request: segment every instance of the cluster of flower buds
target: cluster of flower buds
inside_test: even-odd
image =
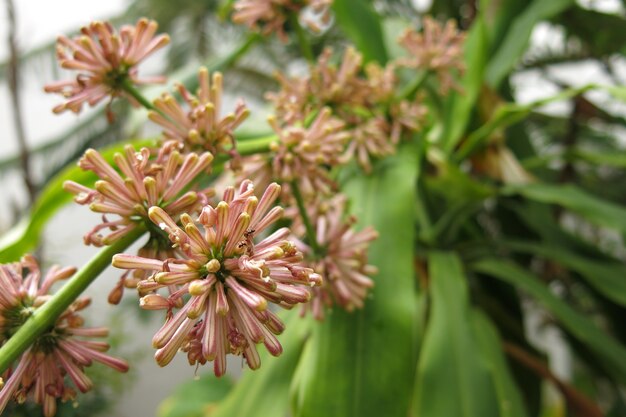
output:
[[[57,401],[76,401],[77,390],[84,393],[90,390],[93,384],[83,370],[95,361],[104,364],[120,372],[126,372],[128,368],[127,362],[104,354],[110,348],[106,342],[85,339],[106,337],[109,333],[106,328],[83,328],[84,321],[79,312],[90,304],[89,298],[78,298],[56,320],[53,326],[40,335],[16,363],[2,374],[3,385],[0,390],[0,415],[11,399],[21,403],[32,397],[35,403],[42,405],[45,417],[51,417],[56,413]],[[4,344],[22,325],[31,316],[48,301],[50,288],[57,281],[66,279],[74,274],[75,269],[53,266],[43,278],[36,260],[27,254],[20,262],[0,265],[0,344]]]
[[[287,41],[288,37],[285,31],[286,24],[290,20],[290,16],[294,16],[297,20],[304,9],[308,10],[314,15],[318,16],[318,19],[314,19],[303,16],[302,21],[306,26],[314,32],[318,32],[322,30],[322,25],[326,26],[330,19],[330,7],[333,0],[237,0],[233,7],[235,11],[233,15],[233,22],[246,25],[251,29],[260,31],[265,36],[276,33],[283,42]]]
[[[208,70],[203,67],[198,71],[199,87],[197,95],[193,95],[181,84],[177,85],[177,91],[187,104],[188,111],[184,110],[172,95],[165,93],[154,103],[155,110],[149,113],[150,119],[165,129],[163,133],[165,137],[179,141],[185,145],[186,149],[195,150],[207,150],[215,155],[230,152],[233,158],[236,145],[232,132],[248,117],[249,112],[244,103],[240,101],[236,106],[235,111],[221,118],[221,109],[223,85],[221,73],[215,72],[210,79]]]
[[[322,284],[321,275],[301,265],[302,255],[288,239],[290,232],[287,228],[278,229],[256,244],[255,239],[275,223],[282,215],[281,207],[272,207],[280,192],[280,185],[270,184],[259,199],[255,196],[252,182],[244,181],[237,192],[233,187],[227,188],[218,204],[205,206],[197,220],[201,227],[188,215],[181,216],[181,226],[159,207],[150,208],[150,219],[168,234],[170,240],[179,250],[179,257],[161,261],[129,255],[116,255],[113,260],[113,266],[126,269],[143,269],[155,272],[150,277],[139,282],[138,289],[142,295],[141,306],[148,310],[167,310],[167,321],[153,338],[153,345],[157,350],[155,358],[162,367],[168,364],[179,349],[186,351],[190,364],[214,361],[214,373],[220,377],[226,370],[226,354],[243,355],[249,367],[255,369],[261,366],[256,344],[263,343],[271,355],[278,356],[283,350],[275,335],[280,334],[285,326],[268,307],[269,302],[286,309],[308,301],[311,296],[310,287]],[[179,289],[166,297],[159,294],[159,290],[174,285]]]
[[[444,26],[429,16],[423,18],[423,32],[419,33],[412,29],[407,29],[398,42],[408,51],[409,56],[398,61],[399,65],[411,68],[431,71],[435,73],[439,81],[440,92],[445,95],[451,89],[463,91],[454,78],[454,71],[461,73],[465,70],[463,59],[463,48],[466,35],[459,31],[454,20],[449,20]]]
[[[125,91],[123,83],[128,81],[134,85],[164,82],[164,77],[139,78],[137,65],[148,56],[169,43],[169,37],[165,35],[155,36],[158,25],[155,21],[140,19],[135,26],[123,26],[118,34],[109,23],[95,22],[81,29],[81,34],[72,39],[60,35],[57,45],[57,56],[61,66],[66,69],[80,71],[74,79],[58,82],[45,86],[46,91],[60,94],[69,100],[52,109],[56,114],[68,110],[76,113],[80,112],[84,103],[93,106],[105,98],[111,98],[123,95],[133,103],[137,104],[134,98]]]

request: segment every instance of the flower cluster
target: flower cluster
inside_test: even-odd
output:
[[[317,193],[328,195],[337,187],[328,174],[328,167],[336,166],[339,162],[339,157],[349,136],[344,129],[344,123],[332,116],[330,109],[324,108],[312,122],[310,127],[294,126],[284,127],[280,126],[275,118],[270,117],[269,122],[277,134],[278,140],[270,144],[271,152],[268,156],[256,156],[244,159],[243,170],[239,177],[252,179],[256,184],[266,184],[275,180],[288,184],[295,181],[306,196],[313,196]]]
[[[455,80],[453,75],[455,70],[461,73],[465,70],[463,59],[463,48],[466,34],[457,30],[456,23],[451,19],[443,26],[437,21],[427,16],[423,20],[423,32],[419,33],[411,29],[407,29],[398,42],[409,52],[410,56],[398,61],[399,65],[433,71],[439,79],[439,86],[442,94],[446,94],[451,88],[461,91],[461,88]]]
[[[85,243],[97,246],[108,245],[124,236],[148,218],[148,209],[153,206],[160,206],[174,218],[185,212],[195,212],[207,202],[210,190],[195,191],[190,190],[179,196],[199,174],[207,171],[213,158],[208,152],[199,155],[194,153],[182,154],[178,151],[178,142],[168,142],[156,151],[144,147],[137,153],[131,145],[126,146],[123,153],[117,153],[113,158],[118,171],[114,168],[95,150],[88,149],[78,163],[82,169],[94,172],[100,180],[96,181],[93,189],[72,181],[65,181],[64,188],[76,195],[75,201],[82,205],[88,205],[92,211],[103,214],[103,222],[85,235]],[[114,220],[108,219],[105,215],[114,215],[118,217]],[[100,232],[109,229],[110,233],[104,237]]]
[[[155,111],[149,113],[150,119],[164,128],[164,137],[182,142],[189,150],[206,150],[215,155],[235,150],[235,141],[232,132],[248,117],[249,112],[244,103],[239,101],[234,111],[221,119],[222,87],[222,74],[216,71],[210,79],[208,70],[204,67],[199,70],[199,87],[197,95],[193,95],[182,85],[177,85],[177,91],[186,103],[189,110],[185,111],[172,95],[165,93],[154,102]]]
[[[234,23],[244,24],[254,30],[260,30],[262,34],[267,35],[276,33],[283,42],[286,42],[288,38],[285,32],[285,27],[291,14],[297,16],[303,9],[308,8],[316,14],[321,16],[321,21],[326,23],[330,18],[329,9],[333,0],[239,0],[233,5],[235,12],[232,18]],[[320,30],[319,25],[315,23],[312,19],[303,19],[303,22],[312,30],[316,32]]]
[[[104,353],[110,346],[105,342],[89,340],[84,338],[107,337],[108,331],[104,328],[83,328],[84,321],[79,312],[90,304],[89,298],[78,298],[57,319],[54,325],[37,339],[20,358],[15,366],[8,369],[1,375],[5,385],[0,389],[0,414],[11,399],[21,404],[30,397],[38,404],[42,405],[45,417],[50,417],[55,414],[58,398],[62,401],[75,400],[77,394],[76,389],[84,393],[92,389],[92,383],[83,370],[95,361],[106,365],[120,372],[126,372],[129,368],[125,361],[112,357]],[[27,255],[19,262],[0,266],[0,344],[4,344],[34,312],[48,301],[50,288],[56,282],[67,278],[74,274],[75,268],[52,267],[42,280],[39,266],[33,257]],[[67,384],[70,380],[73,387]]]
[[[169,43],[169,37],[165,35],[156,35],[157,23],[146,19],[140,19],[135,26],[123,26],[118,34],[109,23],[95,22],[81,29],[81,34],[73,39],[63,36],[58,37],[57,56],[61,66],[66,69],[80,71],[75,79],[62,81],[47,85],[44,91],[60,94],[68,100],[52,109],[56,114],[68,110],[76,113],[80,112],[84,103],[93,106],[105,98],[123,95],[134,103],[135,99],[125,91],[124,83],[141,84],[163,82],[165,77],[139,78],[137,65],[148,56]]]
[[[373,228],[368,227],[358,232],[354,231],[353,227],[357,220],[355,216],[346,216],[346,200],[344,196],[338,195],[326,204],[320,205],[315,217],[311,216],[315,221],[317,245],[322,249],[322,254],[315,254],[312,248],[304,245],[303,250],[306,254],[312,268],[325,277],[323,285],[314,289],[315,294],[311,302],[305,308],[311,310],[315,318],[319,320],[324,319],[324,306],[331,307],[334,303],[351,312],[354,308],[362,308],[369,289],[375,284],[369,277],[378,272],[374,266],[367,264],[367,251],[369,243],[377,238],[378,234]]]
[[[205,205],[198,219],[201,230],[189,215],[181,215],[181,227],[163,210],[157,207],[150,208],[150,219],[164,230],[180,252],[180,257],[162,261],[129,255],[115,255],[112,265],[125,269],[143,269],[155,272],[137,285],[142,296],[140,305],[146,309],[162,309],[167,311],[167,321],[153,338],[153,344],[157,351],[154,357],[161,366],[168,364],[179,349],[186,351],[190,364],[214,361],[214,373],[219,376],[226,372],[226,354],[242,355],[251,369],[259,368],[260,362],[256,344],[263,343],[270,354],[278,356],[283,350],[275,335],[280,334],[284,326],[278,317],[267,308],[269,302],[288,309],[311,298],[310,287],[321,284],[322,278],[312,270],[301,265],[302,255],[287,238],[291,234],[288,228],[279,229],[255,244],[255,239],[282,216],[282,208],[272,206],[280,193],[280,185],[270,184],[259,199],[254,194],[254,187],[250,181],[244,181],[237,191],[229,186],[218,205]],[[179,289],[166,297],[158,293],[160,289],[173,284]],[[187,300],[177,312],[172,311],[181,305],[180,300]]]
[[[325,107],[332,108],[333,115],[343,121],[344,128],[351,140],[347,142],[340,161],[346,162],[354,158],[367,173],[371,172],[372,166],[371,160],[393,154],[403,130],[416,131],[420,129],[425,115],[424,107],[419,103],[402,100],[398,103],[393,102],[394,90],[398,84],[394,71],[394,64],[382,67],[374,63],[363,66],[363,58],[355,49],[350,47],[345,50],[339,67],[330,62],[334,52],[329,48],[325,49],[318,59],[317,64],[312,67],[308,76],[289,78],[279,73],[277,77],[282,89],[278,93],[267,93],[267,98],[275,106],[277,118],[289,126],[304,121],[311,115]]]

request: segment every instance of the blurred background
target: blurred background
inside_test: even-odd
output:
[[[156,19],[172,39],[172,44],[141,68],[146,73],[168,72],[173,80],[193,79],[198,66],[220,58],[245,37],[244,29],[233,27],[221,13],[220,2],[209,0],[110,0],[106,2],[70,0],[1,0],[0,5],[0,191],[0,235],[12,228],[29,209],[33,197],[45,182],[89,148],[102,146],[133,134],[155,135],[159,129],[143,126],[145,113],[119,110],[114,124],[107,123],[101,106],[78,114],[53,115],[51,109],[60,99],[43,93],[43,85],[62,77],[55,60],[54,41],[57,34],[73,34],[81,26],[93,20],[110,20],[116,24],[133,23],[140,15]],[[625,1],[617,0],[578,0],[563,12],[537,23],[532,30],[530,45],[509,78],[512,101],[525,103],[553,95],[562,89],[594,82],[610,85],[623,85],[626,78],[626,61],[623,54],[626,43]],[[110,408],[102,415],[131,416],[151,416],[156,414],[159,404],[176,390],[177,385],[209,370],[189,368],[184,355],[178,355],[166,371],[161,371],[152,358],[151,336],[159,328],[160,318],[141,314],[134,296],[127,294],[119,307],[112,307],[106,301],[106,296],[117,280],[118,271],[109,270],[88,289],[96,307],[91,310],[90,324],[111,326],[115,354],[131,360],[131,379],[104,373],[93,378],[113,382],[97,384],[100,389],[82,398],[81,402],[92,403],[95,410]],[[249,123],[263,119],[268,111],[262,103],[263,92],[277,88],[271,74],[279,67],[294,72],[307,68],[292,45],[282,46],[267,42],[258,47],[228,71],[225,77],[228,101],[243,97],[256,113]],[[626,144],[625,107],[601,91],[593,91],[584,101],[567,100],[541,107],[531,119],[539,142],[567,127],[563,119],[585,118],[592,114],[602,120],[601,130],[609,133],[614,140]],[[97,249],[82,245],[83,226],[96,217],[82,206],[68,205],[57,213],[45,229],[39,255],[44,264],[82,265]],[[437,1],[375,1],[378,12],[417,19],[425,13],[454,18],[463,26],[469,21],[476,2],[455,0]],[[539,330],[531,315],[527,325],[534,330],[536,343],[544,346],[551,356],[555,373],[566,378],[572,374],[571,359],[561,345],[559,332],[547,327]],[[623,188],[600,191],[612,196],[625,192]],[[148,97],[156,97],[162,86],[145,92]],[[235,377],[241,366],[235,363],[230,366]],[[594,27],[594,22],[610,22],[610,26]],[[29,165],[28,173],[23,172],[25,159]],[[334,37],[332,29],[325,36]]]

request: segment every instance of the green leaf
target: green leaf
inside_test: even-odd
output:
[[[580,254],[555,246],[529,242],[505,242],[504,245],[514,251],[534,254],[551,259],[576,272],[585,278],[586,282],[599,292],[608,298],[621,305],[626,307],[626,266],[618,262],[606,260],[600,261],[594,260],[584,257]]]
[[[448,155],[456,146],[463,136],[469,123],[483,84],[484,74],[487,57],[488,40],[487,27],[483,13],[479,13],[474,21],[465,41],[465,63],[467,68],[460,83],[464,93],[455,93],[450,96],[447,102],[441,142],[443,148]]]
[[[416,317],[415,276],[413,265],[415,183],[417,178],[417,154],[414,144],[405,144],[395,156],[379,161],[371,176],[355,176],[348,179],[344,189],[352,201],[352,206],[362,225],[372,225],[381,235],[370,247],[369,262],[379,268],[379,273],[374,276],[375,285],[363,309],[349,313],[337,308],[328,314],[325,321],[316,326],[301,365],[303,369],[293,387],[296,394],[294,415],[298,417],[406,416],[409,406],[413,381],[416,346]]]
[[[467,283],[459,259],[455,254],[439,252],[430,252],[429,257],[430,293],[432,306],[417,369],[417,378],[415,386],[415,401],[412,412],[416,416],[441,417],[481,417],[498,416],[498,408],[495,393],[486,363],[481,359],[476,338],[471,326],[466,325],[470,311]]]
[[[485,314],[478,310],[473,310],[471,316],[472,326],[480,347],[480,351],[491,375],[496,392],[500,417],[527,417],[528,415],[522,397],[513,377],[502,348],[502,344],[497,330],[491,321]]]
[[[365,0],[335,0],[332,7],[334,11],[337,24],[342,29],[363,55],[364,62],[375,61],[383,65],[387,62],[388,57],[385,44],[381,22],[381,17],[376,13],[370,1]]]
[[[504,195],[518,194],[532,200],[544,203],[559,205],[577,214],[598,225],[614,229],[624,233],[626,230],[626,208],[613,203],[598,198],[570,184],[566,185],[557,185],[541,183],[531,183],[533,184],[515,185],[506,186],[502,191]]]
[[[527,272],[511,262],[495,259],[485,259],[474,264],[473,269],[477,271],[494,277],[509,283],[531,295],[545,306],[571,335],[590,349],[597,357],[598,362],[604,365],[607,372],[616,376],[622,383],[626,383],[626,348],[601,330],[585,316],[571,308],[568,304],[551,293],[539,278]]]
[[[257,371],[246,370],[242,377],[224,400],[208,413],[205,417],[233,417],[238,416],[253,417],[284,416],[289,409],[289,395],[290,384],[302,352],[305,341],[309,334],[311,321],[307,319],[300,318],[298,309],[291,311],[281,312],[280,316],[285,321],[286,331],[278,337],[283,348],[283,354],[277,358],[272,357],[262,347],[260,353],[262,365]]]
[[[77,166],[71,166],[62,171],[52,179],[42,191],[28,216],[23,219],[0,238],[0,262],[10,262],[19,260],[22,255],[37,246],[43,229],[48,221],[58,210],[72,199],[72,195],[62,189],[65,180],[71,180],[90,187],[97,180],[96,175],[89,171],[84,171]],[[104,149],[100,152],[106,160],[111,162],[114,154],[123,150],[123,147],[129,143],[136,147],[153,145],[153,140],[143,139],[123,142]]]
[[[487,142],[491,136],[507,127],[517,123],[525,119],[533,110],[550,103],[567,100],[595,88],[599,87],[590,83],[589,85],[563,90],[552,96],[531,102],[527,104],[508,103],[500,106],[495,110],[491,118],[485,123],[469,135],[459,148],[455,155],[456,161],[461,161],[467,158],[476,149]]]
[[[196,380],[188,381],[177,386],[174,394],[164,400],[160,405],[157,413],[158,417],[205,417],[216,405],[216,403],[223,399],[233,387],[233,381],[228,377],[218,378],[212,374],[202,376]]]
[[[537,23],[550,18],[565,10],[569,7],[575,4],[575,0],[553,0],[549,1],[541,0],[534,0],[513,22],[504,40],[496,53],[489,63],[486,72],[486,79],[492,87],[497,88],[501,83],[513,69],[525,51],[529,41],[531,33]]]

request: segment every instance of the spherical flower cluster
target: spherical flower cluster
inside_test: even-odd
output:
[[[197,95],[193,95],[182,85],[177,86],[178,92],[187,105],[188,111],[184,110],[172,95],[165,93],[153,103],[156,110],[149,113],[150,119],[164,128],[165,137],[182,142],[189,150],[206,150],[216,155],[235,149],[235,141],[232,132],[249,116],[249,111],[243,102],[238,103],[234,111],[221,118],[222,91],[223,93],[222,74],[218,72],[214,73],[211,81],[207,69],[202,67],[199,71],[199,87]]]
[[[58,93],[67,98],[66,102],[54,107],[53,112],[58,113],[68,110],[79,113],[84,103],[93,106],[108,96],[113,97],[123,95],[134,103],[134,98],[124,92],[123,83],[142,84],[165,81],[164,77],[139,78],[137,65],[148,56],[169,43],[169,37],[165,35],[155,36],[158,23],[141,18],[135,26],[123,26],[118,34],[109,23],[95,22],[81,29],[81,34],[73,39],[60,35],[57,45],[57,56],[62,68],[79,71],[75,79],[56,82],[45,87],[46,92]]]
[[[305,308],[311,310],[315,318],[319,320],[324,319],[324,306],[330,307],[336,304],[348,311],[363,307],[365,299],[369,290],[375,283],[368,277],[378,272],[374,266],[367,264],[367,250],[370,242],[378,238],[378,233],[370,226],[358,232],[352,229],[357,219],[353,216],[345,216],[346,208],[346,200],[344,196],[339,195],[324,204],[322,209],[317,210],[318,215],[315,226],[317,243],[323,253],[317,255],[308,245],[303,248],[308,264],[325,278],[323,285],[314,289],[314,298]]]
[[[395,152],[396,146],[403,131],[421,128],[421,119],[408,123],[407,120],[415,116],[423,116],[423,106],[402,100],[398,103],[393,102],[394,90],[397,85],[393,64],[382,68],[373,62],[363,67],[363,57],[353,48],[346,49],[339,65],[334,65],[331,61],[333,51],[328,47],[320,56],[316,65],[311,67],[309,76],[288,78],[280,73],[277,77],[282,89],[278,92],[267,94],[267,98],[275,106],[277,118],[287,125],[301,123],[313,114],[326,106],[332,109],[332,114],[344,122],[344,129],[351,138],[343,152],[340,162],[346,162],[354,158],[365,171],[370,173],[372,169],[371,159],[387,156]]]
[[[286,23],[289,19],[290,14],[297,14],[307,7],[317,14],[321,15],[321,21],[329,21],[329,10],[332,0],[238,0],[233,7],[235,11],[232,18],[233,22],[240,24],[244,24],[254,30],[260,30],[263,35],[268,35],[276,33],[284,43],[288,40],[285,30]],[[314,21],[305,19],[303,23],[308,26],[314,31],[319,31],[319,26]]]
[[[177,149],[177,142],[165,143],[157,152],[153,159],[151,149],[143,148],[137,153],[131,145],[125,146],[124,153],[115,154],[114,161],[119,173],[96,150],[88,149],[78,163],[82,169],[92,171],[100,178],[92,189],[72,181],[66,181],[63,188],[77,195],[74,200],[81,205],[88,205],[92,211],[103,214],[103,222],[85,235],[85,243],[97,246],[108,245],[124,236],[148,218],[148,209],[153,206],[160,206],[175,218],[184,212],[195,212],[206,203],[209,191],[188,191],[179,196],[200,173],[207,171],[213,158],[209,152],[198,155],[192,152],[182,156]],[[111,231],[105,237],[100,233],[107,228]],[[106,215],[116,215],[116,220],[107,219]]]
[[[399,40],[400,44],[409,52],[410,56],[404,59],[400,59],[398,63],[405,66],[433,71],[437,75],[441,92],[445,94],[452,88],[461,92],[461,88],[455,80],[453,74],[454,70],[462,73],[465,68],[463,61],[463,50],[465,38],[465,34],[457,30],[456,23],[451,19],[444,25],[428,16],[423,19],[423,32],[419,33],[412,29],[407,29]]]
[[[244,168],[241,175],[251,178],[256,184],[265,184],[269,181],[275,180],[286,183],[295,181],[305,196],[312,196],[318,193],[329,195],[336,186],[328,175],[328,168],[337,165],[340,161],[339,157],[350,135],[344,130],[344,123],[332,116],[330,109],[324,107],[312,122],[309,128],[298,126],[281,127],[276,119],[271,116],[269,123],[278,135],[278,140],[270,145],[271,152],[269,156],[253,157],[244,159]]]
[[[110,346],[104,342],[83,339],[94,337],[107,337],[108,331],[104,328],[83,328],[84,321],[78,313],[89,305],[89,298],[79,298],[73,302],[67,310],[57,318],[54,326],[41,335],[22,355],[15,367],[10,368],[1,375],[5,385],[0,389],[0,414],[11,399],[21,403],[32,397],[35,403],[42,405],[45,417],[51,417],[56,413],[57,399],[64,401],[75,400],[77,394],[74,388],[66,383],[70,381],[76,389],[84,393],[92,388],[92,383],[83,370],[95,361],[104,364],[120,372],[126,372],[128,368],[127,362],[112,357],[104,353]],[[49,299],[49,290],[54,282],[68,278],[74,273],[75,268],[66,268],[52,267],[41,281],[41,275],[37,261],[27,254],[20,262],[0,266],[0,344],[4,344],[31,315]]]
[[[255,244],[254,239],[281,217],[283,208],[272,206],[280,193],[280,185],[270,184],[259,200],[255,195],[251,181],[243,181],[237,193],[233,187],[227,188],[220,203],[214,206],[206,205],[198,218],[203,230],[199,228],[189,215],[181,215],[181,227],[164,211],[157,207],[150,208],[150,219],[166,232],[181,254],[180,258],[163,261],[122,254],[114,257],[113,266],[126,269],[143,269],[155,272],[151,277],[139,283],[138,288],[143,295],[140,305],[146,309],[163,309],[168,311],[168,319],[152,340],[157,351],[154,357],[161,366],[168,364],[179,349],[186,351],[190,364],[214,361],[214,373],[219,376],[226,372],[226,354],[244,355],[249,368],[255,369],[261,366],[256,344],[263,343],[271,354],[277,356],[283,351],[275,335],[281,333],[284,326],[278,317],[267,309],[269,302],[287,308],[308,301],[311,295],[309,287],[321,284],[321,276],[301,265],[302,255],[287,238],[291,232],[283,227]],[[178,286],[179,290],[166,297],[158,293],[159,289],[172,285]],[[173,313],[178,301],[189,296],[183,307]]]

